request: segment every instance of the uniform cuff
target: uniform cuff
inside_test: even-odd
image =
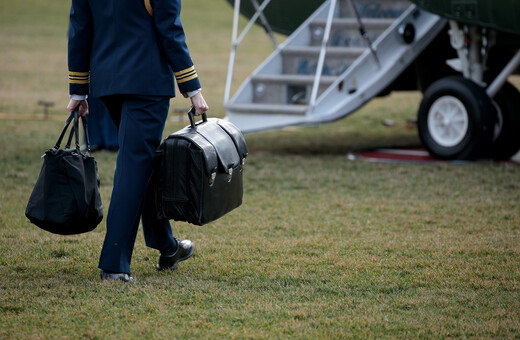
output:
[[[196,95],[201,92],[201,91],[200,87],[199,89],[193,91],[189,91],[186,93],[190,98]]]
[[[90,73],[89,71],[81,72],[77,72],[69,71],[69,94],[74,94],[85,95],[89,93]]]
[[[81,95],[71,94],[70,97],[70,99],[81,101],[82,100],[86,100],[88,97],[88,95]]]

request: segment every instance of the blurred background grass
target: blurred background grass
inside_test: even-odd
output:
[[[347,153],[382,146],[418,146],[417,131],[407,126],[407,118],[414,117],[421,97],[419,93],[398,93],[373,101],[351,117],[331,124],[246,135],[250,153],[246,164],[244,205],[225,217],[202,228],[174,222],[174,232],[179,237],[192,239],[197,247],[193,259],[182,264],[175,273],[155,273],[156,252],[146,248],[139,233],[131,268],[138,281],[134,286],[99,281],[97,262],[105,230],[105,222],[89,234],[67,237],[51,235],[30,224],[24,216],[25,206],[41,166],[41,154],[53,145],[66,116],[67,92],[66,34],[70,2],[57,0],[0,2],[0,113],[35,116],[44,110],[36,103],[42,99],[54,102],[47,120],[0,119],[0,322],[0,338],[294,338],[516,338],[520,336],[520,169],[517,164],[488,162],[416,164],[383,164],[347,160]],[[188,0],[183,2],[183,20],[192,54],[213,116],[224,116],[222,102],[231,36],[232,8],[223,0]],[[271,50],[270,41],[257,26],[239,51],[234,90]],[[96,153],[101,179],[101,193],[107,213],[116,156],[111,153]],[[185,125],[172,110],[186,108],[189,102],[179,97],[173,103],[165,135]],[[396,122],[392,128],[381,125],[383,118]]]

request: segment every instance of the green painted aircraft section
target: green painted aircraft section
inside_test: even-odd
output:
[[[289,35],[301,25],[319,6],[325,2],[324,0],[272,0],[263,11],[273,31],[284,34]],[[254,6],[250,0],[241,0],[241,14],[248,18],[251,18],[255,12]],[[226,0],[233,6],[236,1],[233,0]],[[257,0],[258,5],[262,4],[263,0]],[[257,19],[257,23],[261,22]]]
[[[520,34],[520,0],[409,0],[418,6],[428,11],[445,18],[458,21],[463,23],[475,25],[515,34]]]

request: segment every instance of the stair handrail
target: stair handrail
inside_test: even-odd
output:
[[[319,87],[319,84],[321,80],[328,42],[330,37],[330,33],[336,5],[337,0],[330,0],[330,5],[324,32],[317,66],[310,98],[309,103],[310,110],[312,110],[316,103],[317,95]]]
[[[226,81],[226,85],[224,97],[224,104],[227,104],[229,100],[232,80],[234,68],[234,63],[237,49],[240,44],[250,29],[259,17],[261,17],[262,23],[267,22],[263,13],[264,10],[271,0],[264,0],[260,6],[255,6],[256,1],[252,2],[256,10],[254,15],[251,18],[246,26],[243,30],[239,37],[238,34],[238,25],[240,12],[240,8],[241,0],[235,0],[234,7],[234,14],[232,36],[232,43],[229,60],[227,77]],[[278,48],[273,36],[271,39],[276,48]]]
[[[263,12],[260,12],[259,18],[260,18],[263,27],[270,39],[275,49],[277,49],[278,48],[278,44],[275,37],[273,33],[273,31],[268,21]],[[259,10],[259,6],[257,0],[250,0],[255,10]]]
[[[381,66],[380,62],[374,47],[370,38],[365,28],[360,15],[353,1],[354,0],[348,0],[349,4],[358,24],[358,29],[361,36],[365,41],[366,42],[371,53],[378,67],[380,68]]]

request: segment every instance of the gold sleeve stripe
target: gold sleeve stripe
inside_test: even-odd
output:
[[[188,81],[197,77],[197,73],[196,72],[192,72],[194,73],[191,73],[181,77],[178,77],[176,78],[177,82],[184,82]]]
[[[69,71],[69,83],[74,84],[89,84],[90,77],[90,73],[89,71],[85,72],[75,72]]]
[[[153,12],[152,3],[151,5],[150,0],[144,0],[144,7],[146,7],[146,11],[149,12],[147,13],[153,16]]]
[[[74,84],[89,84],[89,80],[88,79],[86,80],[77,80],[71,79],[70,78],[69,83]]]
[[[89,75],[89,71],[85,72],[75,72],[69,71],[69,76],[87,76]]]
[[[187,78],[180,78],[182,79],[177,78],[177,83],[183,83],[189,81],[198,77],[196,73],[191,76]]]
[[[193,71],[186,74],[184,74],[181,76],[176,76],[177,81],[178,80],[183,79],[189,77],[193,76],[191,75],[195,75],[197,74],[195,70],[193,70]]]
[[[69,79],[89,79],[89,78],[88,74],[87,76],[69,76]]]
[[[196,67],[192,66],[191,67],[174,73],[175,77],[179,77],[185,75],[183,74],[189,73],[195,70],[195,68]]]

